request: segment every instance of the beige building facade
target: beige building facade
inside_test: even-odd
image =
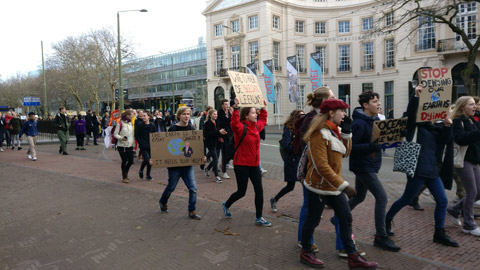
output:
[[[203,13],[206,18],[207,72],[208,103],[218,108],[222,98],[231,99],[234,95],[232,84],[225,71],[232,70],[244,72],[247,64],[256,63],[258,80],[262,91],[266,92],[264,81],[263,60],[273,60],[273,78],[275,87],[276,103],[269,103],[267,108],[269,112],[269,125],[282,124],[293,109],[299,108],[309,110],[304,106],[306,94],[312,91],[309,68],[310,53],[320,52],[320,62],[323,84],[331,88],[336,96],[346,101],[353,107],[359,106],[357,100],[359,94],[363,91],[372,90],[380,94],[382,106],[386,115],[391,110],[394,118],[401,117],[406,108],[412,89],[412,81],[416,80],[416,71],[423,67],[444,67],[451,68],[454,82],[454,99],[464,94],[465,90],[460,75],[467,59],[466,47],[451,30],[444,25],[429,22],[427,17],[414,20],[403,26],[400,30],[389,33],[381,33],[374,31],[379,27],[386,29],[395,27],[400,14],[384,8],[378,1],[362,0],[213,0],[207,2],[207,7]],[[477,40],[477,27],[475,23],[478,16],[478,7],[476,3],[468,3],[460,9],[457,22],[469,35],[470,40]],[[295,103],[290,101],[286,67],[287,57],[297,55],[299,98]],[[478,87],[478,67],[471,81]],[[418,24],[423,25],[417,30],[413,30]]]

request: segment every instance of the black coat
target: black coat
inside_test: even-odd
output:
[[[351,127],[353,137],[352,138],[352,148],[349,160],[349,170],[353,172],[368,173],[378,173],[382,164],[382,154],[380,149],[371,149],[371,142],[373,122],[380,119],[375,116],[371,117],[365,114],[362,108],[359,107],[354,109],[352,116],[353,120]]]
[[[207,148],[216,147],[219,135],[220,136],[221,135],[219,131],[220,128],[218,123],[216,123],[216,125],[211,121],[213,120],[209,120],[205,122],[203,129],[204,143]]]
[[[149,134],[152,133],[156,132],[155,127],[155,125],[151,122],[150,121],[148,125],[142,121],[141,123],[137,124],[136,123],[135,132],[135,137],[141,149],[150,149],[150,143]]]
[[[299,158],[294,155],[293,148],[293,132],[286,127],[284,127],[282,137],[281,144],[283,148],[284,152],[284,181],[293,182],[297,181],[297,169],[299,161]]]
[[[463,146],[468,145],[464,160],[469,162],[473,164],[480,164],[480,123],[474,120],[473,117],[467,117],[463,115],[453,120],[453,132],[454,140],[458,145]]]
[[[164,119],[160,117],[159,117],[155,119],[154,122],[156,130],[155,132],[164,132],[166,131],[166,127]]]

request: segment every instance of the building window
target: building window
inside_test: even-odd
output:
[[[342,34],[343,33],[350,33],[350,21],[339,21],[338,24],[338,32]]]
[[[223,67],[223,48],[221,49],[217,49],[215,50],[216,68],[217,76],[219,73],[220,69],[224,68]]]
[[[305,85],[299,85],[298,92],[298,98],[296,102],[296,109],[298,109],[303,110],[304,108],[305,89]]]
[[[240,30],[240,25],[239,20],[233,20],[235,21],[231,21],[230,26],[231,32],[234,33],[239,32]]]
[[[221,24],[218,24],[214,25],[215,38],[216,37],[218,37],[223,35],[223,26]]]
[[[258,71],[258,42],[256,41],[249,43],[249,49],[250,63],[255,63],[255,67]]]
[[[384,100],[385,98],[384,105],[384,112],[388,117],[389,111],[394,109],[394,81],[386,81],[384,85],[385,87]]]
[[[373,17],[369,17],[367,18],[363,18],[362,21],[362,31],[367,31],[373,29]]]
[[[474,2],[465,3],[459,4],[458,13],[455,19],[457,25],[460,29],[466,33],[469,40],[474,40],[477,38],[476,31],[476,22],[477,4]],[[461,36],[456,35],[456,40],[461,42]]]
[[[296,45],[296,52],[297,60],[298,72],[306,72],[305,67],[305,46],[303,45]]]
[[[385,62],[384,67],[387,68],[394,67],[395,65],[394,58],[395,54],[394,47],[394,39],[388,39],[386,40],[385,41]]]
[[[326,23],[324,22],[315,22],[315,34],[326,34]]]
[[[339,62],[338,71],[341,72],[349,72],[350,70],[350,45],[339,45],[338,50],[339,48],[339,55],[338,64]]]
[[[275,15],[273,15],[272,20],[272,25],[273,29],[279,30],[280,28],[280,17]]]
[[[370,91],[374,91],[373,87],[373,83],[362,83],[362,92]]]
[[[392,12],[388,12],[390,13],[385,14],[385,26],[390,26],[394,24],[394,13]]]
[[[295,21],[295,29],[296,33],[304,33],[304,26],[305,22],[303,21],[297,21],[299,20]]]
[[[240,67],[240,47],[237,45],[231,47],[231,68],[235,70],[238,70]]]
[[[316,52],[320,52],[320,66],[322,70],[322,73],[328,73],[327,65],[326,61],[327,57],[327,53],[326,46],[316,46]]]
[[[339,93],[338,99],[340,99],[344,101],[345,102],[350,105],[351,96],[350,91],[350,84],[339,84],[338,89],[338,95]],[[347,109],[347,113],[348,115],[348,111]]]
[[[425,16],[421,15],[419,16],[418,17],[418,23],[419,25],[417,33],[417,50],[423,50],[434,49],[436,45],[435,29],[435,25],[431,16]]]
[[[363,56],[362,54],[363,60],[363,64],[361,69],[364,70],[373,70],[374,68],[374,61],[373,46],[373,42],[369,42],[367,43],[363,43],[362,46],[362,50]]]
[[[254,16],[252,16],[248,17],[249,25],[249,30],[257,29],[258,27],[258,16],[256,15]]]
[[[279,67],[280,59],[280,42],[273,42],[273,62],[274,70],[280,70],[280,65]]]

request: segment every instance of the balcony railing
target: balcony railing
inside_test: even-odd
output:
[[[383,66],[383,68],[391,68],[395,67],[395,62],[387,62],[389,63],[384,63]]]
[[[468,48],[464,42],[459,38],[458,39],[454,38],[450,38],[452,39],[447,39],[439,40],[437,43],[437,52],[457,51],[464,51],[468,50]]]
[[[345,66],[337,68],[337,72],[349,72],[351,71],[351,67],[349,66]]]
[[[435,43],[428,43],[424,44],[416,44],[415,47],[415,51],[427,51],[434,50],[435,48]]]
[[[369,64],[371,65],[361,66],[361,71],[370,71],[375,69],[374,65],[373,64]]]
[[[228,77],[228,70],[242,73],[246,73],[246,68],[244,67],[240,67],[238,68],[223,68],[218,70],[214,70],[214,76],[217,77]]]

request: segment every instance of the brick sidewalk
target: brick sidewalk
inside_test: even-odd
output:
[[[22,168],[28,174],[37,176],[42,185],[51,178],[57,178],[58,192],[50,195],[49,199],[62,195],[63,189],[83,182],[102,187],[98,192],[84,194],[83,200],[78,199],[79,206],[96,202],[102,212],[116,211],[115,202],[126,196],[125,207],[137,209],[135,213],[125,210],[120,218],[128,223],[143,218],[150,222],[158,219],[174,232],[153,230],[140,243],[134,242],[128,250],[138,245],[142,248],[161,248],[162,243],[155,243],[167,236],[173,246],[164,251],[169,254],[157,255],[162,258],[172,258],[172,264],[161,264],[167,269],[173,269],[174,261],[182,269],[192,269],[194,264],[200,269],[209,269],[218,267],[234,269],[305,269],[298,261],[298,248],[295,244],[297,232],[297,218],[302,199],[300,184],[279,202],[279,214],[269,212],[268,199],[284,186],[284,182],[268,178],[269,172],[264,179],[265,209],[264,214],[273,224],[273,228],[259,228],[253,225],[254,216],[253,191],[250,185],[246,197],[232,206],[233,219],[229,221],[222,219],[220,203],[236,190],[235,180],[225,180],[223,184],[215,184],[213,176],[207,179],[199,169],[195,170],[198,188],[198,213],[204,217],[199,223],[192,223],[186,216],[188,190],[180,182],[170,204],[171,214],[158,216],[158,199],[166,184],[166,169],[152,169],[153,182],[138,180],[137,173],[140,164],[137,160],[130,173],[131,184],[122,184],[118,153],[111,149],[104,150],[102,145],[89,147],[87,151],[69,150],[70,156],[58,156],[58,144],[38,145],[38,161],[34,162],[26,159],[24,151],[7,151],[0,154],[0,166],[7,173],[2,175],[2,189],[16,177],[7,175]],[[478,238],[464,234],[447,220],[446,227],[453,239],[459,242],[461,248],[450,248],[433,243],[433,214],[434,204],[428,199],[421,201],[426,211],[420,212],[405,208],[399,213],[395,221],[395,242],[402,247],[402,252],[397,253],[385,252],[372,246],[374,230],[373,217],[374,200],[368,196],[366,201],[353,211],[355,236],[360,248],[368,252],[368,258],[379,262],[382,269],[474,269],[479,260],[476,250],[480,247]],[[315,237],[321,248],[319,256],[327,262],[327,269],[346,268],[345,261],[338,258],[334,252],[335,242],[333,228],[328,222],[333,210],[326,209]],[[14,221],[19,223],[25,215],[21,213],[16,217],[5,216],[5,211],[22,212],[15,204],[10,205],[12,198],[2,199],[2,227],[0,237],[8,235],[13,242],[22,240],[27,235],[32,235],[27,227],[21,234],[11,228]],[[224,236],[212,229],[222,230],[229,226],[232,232],[241,232],[240,237]],[[110,244],[117,245],[114,238],[107,238],[93,246],[103,245],[106,250]],[[195,262],[169,253],[184,250]],[[49,189],[30,190],[28,195],[38,197]],[[10,258],[6,269],[28,269],[13,265]],[[1,240],[0,250],[9,251],[11,247]],[[93,216],[97,206],[84,210]],[[120,227],[131,233],[121,222]],[[188,235],[189,241],[178,241],[184,238]],[[138,269],[150,269],[139,264]],[[16,190],[16,185],[8,185],[11,189]],[[127,265],[131,265],[136,259],[132,258]],[[104,269],[116,269],[111,265]],[[200,249],[191,249],[192,245]],[[233,171],[228,172],[233,178]],[[390,202],[397,198],[390,197]],[[20,259],[28,260],[28,256]]]

